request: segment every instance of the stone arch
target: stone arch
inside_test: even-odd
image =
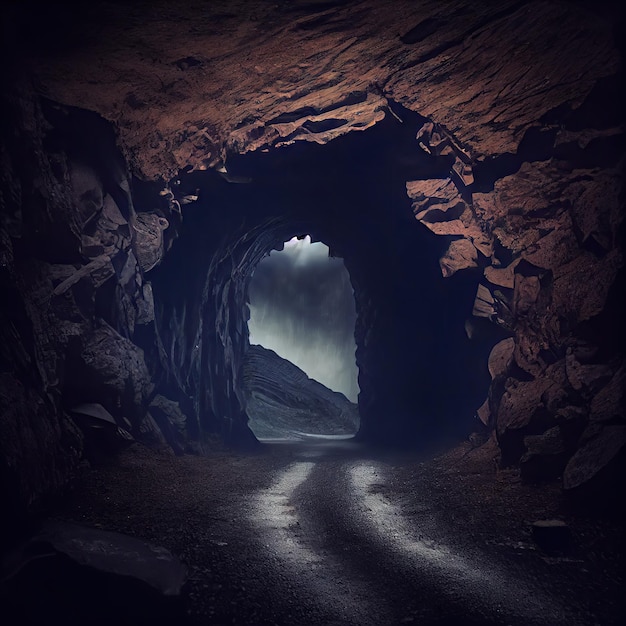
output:
[[[189,398],[194,398],[197,419],[229,440],[246,439],[240,368],[247,347],[246,311],[247,280],[260,258],[291,236],[310,233],[313,239],[323,241],[342,258],[350,274],[357,306],[356,353],[360,384],[361,436],[375,440],[413,441],[470,423],[477,399],[474,383],[480,381],[480,370],[469,365],[487,357],[470,344],[464,333],[464,318],[470,315],[475,290],[476,271],[444,282],[439,261],[446,244],[414,220],[405,184],[409,170],[416,176],[447,175],[452,160],[423,151],[415,140],[415,129],[391,116],[367,131],[341,138],[321,147],[302,144],[244,157],[233,156],[228,175],[245,183],[228,182],[219,173],[197,172],[181,177],[179,185],[203,188],[204,206],[189,212],[185,220],[197,219],[181,237],[198,236],[198,233],[213,233],[211,258],[203,260],[202,296],[188,294],[187,299],[201,298],[201,324],[197,323],[200,355],[192,364],[193,350],[185,363],[171,364],[171,370],[188,368],[186,379],[196,381],[184,391]],[[178,253],[176,246],[153,276],[153,286],[157,299],[162,289],[176,289],[164,276],[179,263],[186,264],[183,252]],[[413,150],[409,163],[387,158],[403,142]],[[156,315],[162,320],[180,318],[173,308]],[[477,369],[473,382],[464,385],[462,372]],[[183,342],[182,327],[173,333],[173,342]],[[370,155],[352,166],[353,154]],[[181,251],[197,245],[185,243],[179,249]]]

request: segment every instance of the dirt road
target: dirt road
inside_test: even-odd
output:
[[[532,518],[558,515],[550,493],[521,486],[510,476],[493,477],[470,471],[451,471],[458,463],[424,462],[411,456],[370,451],[350,440],[311,440],[266,443],[261,453],[247,456],[224,453],[213,458],[157,456],[137,447],[126,452],[116,465],[92,471],[61,514],[66,518],[132,534],[168,547],[187,563],[191,574],[184,597],[193,624],[246,624],[378,626],[407,624],[474,625],[580,625],[621,623],[621,579],[617,560],[606,553],[614,544],[619,531],[614,525],[573,520],[577,543],[568,555],[546,555],[533,544],[528,525]]]

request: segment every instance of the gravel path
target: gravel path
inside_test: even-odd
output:
[[[619,624],[623,615],[620,531],[618,523],[573,517],[560,510],[557,485],[537,489],[521,485],[515,472],[496,470],[490,443],[475,451],[467,444],[433,460],[368,450],[352,441],[313,441],[265,443],[260,452],[246,456],[218,450],[208,457],[176,457],[133,445],[110,466],[91,469],[57,515],[66,519],[130,534],[164,546],[180,556],[190,569],[184,597],[192,624],[306,625],[483,624]],[[551,516],[566,520],[574,533],[574,548],[566,555],[544,555],[531,540],[529,522]]]

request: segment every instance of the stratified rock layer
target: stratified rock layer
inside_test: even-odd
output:
[[[274,352],[259,345],[251,345],[244,358],[243,383],[248,396],[246,408],[252,430],[259,438],[284,437],[297,437],[306,434],[341,435],[352,435],[357,432],[359,423],[357,404],[352,403],[341,393],[332,391],[320,383],[308,377],[301,369],[279,356]]]

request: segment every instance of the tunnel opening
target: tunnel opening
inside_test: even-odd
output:
[[[243,365],[248,348],[248,290],[252,274],[265,255],[295,234],[310,233],[312,240],[325,242],[344,263],[353,285],[356,310],[355,339],[359,389],[359,438],[376,443],[423,445],[437,438],[469,434],[475,425],[475,411],[485,398],[489,380],[485,359],[496,339],[490,337],[468,340],[464,323],[470,316],[481,269],[467,270],[444,280],[439,260],[453,237],[437,236],[415,219],[406,190],[407,180],[449,178],[450,157],[428,154],[415,139],[424,119],[398,106],[394,112],[366,131],[348,134],[323,145],[304,142],[266,151],[230,155],[221,171],[212,170],[183,172],[168,184],[176,197],[197,199],[184,207],[182,222],[173,226],[177,237],[163,261],[150,275],[155,298],[156,325],[162,347],[162,387],[192,411],[191,427],[200,432],[218,432],[227,441],[238,443],[255,440],[248,426]]]
[[[338,437],[351,437],[358,431],[359,421],[357,404],[358,388],[354,333],[356,314],[353,291],[349,276],[342,259],[331,256],[331,250],[322,242],[311,241],[310,234],[293,237],[263,258],[253,271],[249,286],[249,314],[248,325],[250,346],[244,357],[244,384],[249,425],[258,440],[277,439],[299,439],[311,436]]]

